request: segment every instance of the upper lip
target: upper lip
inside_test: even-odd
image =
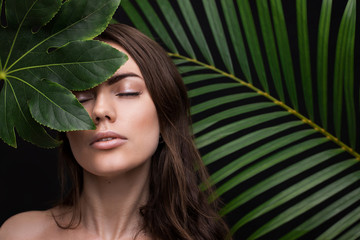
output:
[[[106,138],[115,138],[126,139],[126,138],[119,134],[115,132],[111,131],[101,131],[103,132],[99,132],[95,134],[91,140],[90,146],[91,145],[100,140]]]

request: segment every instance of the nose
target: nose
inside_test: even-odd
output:
[[[114,122],[116,118],[116,112],[111,102],[110,98],[103,94],[98,94],[95,100],[91,115],[92,119],[96,125],[100,124],[102,122],[106,122],[106,121],[110,122]]]

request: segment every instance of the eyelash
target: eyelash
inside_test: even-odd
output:
[[[86,99],[82,100],[80,100],[78,101],[82,104],[90,100],[91,99]]]
[[[123,93],[119,93],[115,95],[121,97],[127,97],[138,96],[142,93],[140,92],[125,92]]]

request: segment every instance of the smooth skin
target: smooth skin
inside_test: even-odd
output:
[[[69,132],[67,134],[74,156],[84,170],[84,190],[80,199],[82,215],[81,223],[77,228],[64,230],[58,227],[52,217],[52,213],[57,216],[60,223],[67,224],[71,214],[65,209],[55,208],[45,211],[33,211],[18,214],[7,220],[0,229],[0,240],[7,240],[77,239],[98,240],[113,240],[117,239],[128,240],[133,239],[140,230],[141,218],[138,208],[146,203],[149,192],[149,173],[151,161],[151,157],[157,149],[159,137],[159,123],[155,106],[149,94],[140,70],[132,58],[128,55],[129,59],[108,81],[94,88],[84,92],[74,92],[78,99],[86,109],[96,125],[96,130],[79,131]],[[152,238],[141,232],[136,239],[147,240]],[[126,53],[119,45],[113,42],[107,42],[115,48]]]

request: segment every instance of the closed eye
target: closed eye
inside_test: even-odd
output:
[[[93,93],[89,91],[83,91],[81,92],[73,92],[75,96],[81,104],[82,104],[95,98],[94,93]]]
[[[116,94],[116,96],[123,97],[127,97],[138,96],[143,92],[122,92],[124,93],[120,93]]]

